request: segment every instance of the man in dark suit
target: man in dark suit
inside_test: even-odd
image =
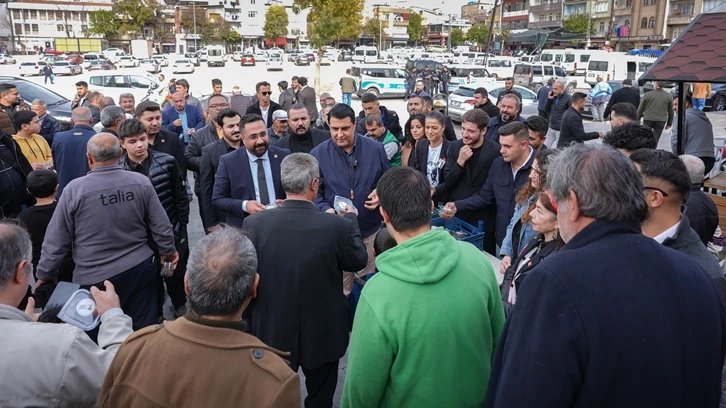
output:
[[[317,160],[313,156],[295,152],[284,159],[281,166],[281,183],[287,197],[279,208],[262,212],[246,218],[241,229],[247,231],[257,251],[259,280],[256,299],[252,304],[251,330],[253,334],[272,347],[290,352],[290,366],[295,372],[301,366],[305,375],[308,395],[305,401],[305,407],[331,407],[336,386],[339,360],[345,353],[348,342],[348,325],[346,303],[342,299],[344,270],[359,270],[366,266],[368,257],[355,213],[340,209],[341,216],[319,212],[314,203],[318,193],[320,174]]]
[[[204,118],[195,105],[187,104],[183,94],[181,92],[177,92],[172,95],[172,105],[164,109],[162,113],[162,126],[180,136],[186,146],[189,142],[190,135],[203,128],[205,124]]]
[[[90,110],[84,107],[80,107],[73,110],[71,118],[72,129],[64,132],[60,132],[55,135],[52,147],[54,165],[54,169],[58,172],[59,178],[59,184],[57,196],[59,199],[63,190],[68,183],[75,179],[86,175],[90,170],[86,157],[87,148],[87,144],[90,138],[96,133],[91,126],[92,115]]]
[[[272,94],[270,85],[267,81],[263,81],[256,84],[256,93],[258,100],[248,107],[245,114],[257,114],[262,118],[266,128],[267,129],[272,126],[273,122],[272,116],[275,111],[282,109],[280,105],[271,100],[270,96]]]
[[[436,193],[442,195],[448,195],[449,200],[454,201],[465,199],[479,192],[487,179],[490,168],[495,159],[501,156],[499,144],[485,138],[489,117],[483,110],[473,109],[463,114],[461,127],[462,139],[452,142],[449,147],[444,170],[444,182],[436,187]],[[496,243],[495,236],[494,208],[488,207],[478,210],[461,211],[457,213],[457,217],[470,224],[477,225],[479,220],[484,221],[485,233],[484,250],[494,255]]]
[[[319,129],[311,128],[311,122],[307,110],[304,105],[299,103],[291,106],[289,112],[288,119],[289,129],[286,135],[279,140],[274,146],[289,150],[293,153],[309,153],[316,146],[331,138],[330,133]]]
[[[274,204],[285,196],[280,183],[280,164],[283,158],[288,155],[290,151],[269,145],[267,130],[262,119],[259,115],[249,114],[243,117],[239,125],[245,149],[239,149],[220,158],[219,166],[216,172],[212,198],[214,208],[223,211],[227,214],[226,223],[240,228],[245,217],[264,210],[267,205]]]
[[[203,147],[200,165],[200,176],[199,180],[200,188],[199,200],[201,219],[206,232],[210,233],[216,229],[218,224],[225,221],[225,213],[214,208],[212,201],[215,177],[219,164],[220,156],[233,152],[242,146],[240,126],[241,118],[235,109],[224,109],[215,115],[216,132],[223,137]]]
[[[281,81],[277,83],[280,94],[278,100],[280,105],[282,109],[287,111],[295,102],[296,97],[294,87],[288,87],[288,81]]]
[[[572,103],[568,110],[562,116],[562,124],[559,137],[557,144],[557,148],[564,148],[569,146],[574,143],[582,143],[588,140],[597,139],[603,135],[599,132],[585,132],[581,113],[584,109],[587,101],[587,95],[580,92],[575,92],[572,96]]]
[[[31,108],[38,116],[41,122],[41,129],[39,133],[48,143],[48,144],[52,146],[54,135],[60,131],[60,126],[58,121],[53,117],[47,113],[47,106],[45,101],[38,99],[32,100]]]
[[[299,86],[301,87],[298,93],[298,102],[302,104],[306,107],[311,123],[315,123],[318,118],[317,97],[314,89],[308,86],[308,81],[306,77],[299,77],[298,80]]]
[[[178,135],[162,127],[162,115],[160,106],[156,103],[151,101],[145,101],[136,106],[136,118],[145,125],[149,142],[149,148],[159,152],[170,154],[176,159],[186,186],[186,175],[187,171],[183,145],[178,136]],[[189,195],[192,192],[188,191]]]

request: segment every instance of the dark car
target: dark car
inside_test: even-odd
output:
[[[107,60],[99,60],[95,61],[92,61],[87,68],[88,71],[103,70],[113,70],[117,69],[115,65],[111,62]]]
[[[299,54],[294,61],[295,65],[301,66],[304,65],[309,66],[311,61],[306,54]]]
[[[78,54],[70,54],[66,56],[65,60],[70,62],[73,64],[79,65],[83,63],[84,60],[83,57]]]
[[[46,101],[48,113],[60,122],[61,131],[70,129],[71,111],[71,101],[60,95],[42,86],[24,79],[10,76],[0,76],[0,83],[11,83],[17,87],[21,99],[21,103],[25,103],[30,104],[33,100],[38,99]]]
[[[642,86],[638,87],[634,82],[633,88],[639,88],[641,99],[645,93],[652,91],[654,88],[653,83],[647,82]],[[582,112],[582,117],[592,118],[593,116],[591,111],[592,107],[591,101],[589,99],[586,104],[585,108]],[[617,81],[608,81],[613,93],[618,90],[622,88],[622,79]]]
[[[712,84],[712,92],[710,98],[707,98],[705,104],[704,111],[722,111],[726,110],[726,84]],[[678,93],[678,87],[673,87],[670,92],[673,97],[677,97]]]

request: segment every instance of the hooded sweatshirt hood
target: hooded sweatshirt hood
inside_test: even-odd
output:
[[[375,260],[379,272],[405,282],[421,284],[434,283],[439,281],[449,274],[458,261],[461,250],[457,241],[443,228],[437,228],[410,239],[383,253]]]

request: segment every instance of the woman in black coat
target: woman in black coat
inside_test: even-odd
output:
[[[565,244],[559,234],[557,222],[557,210],[553,202],[545,192],[537,193],[536,205],[530,214],[532,227],[537,233],[524,248],[506,271],[501,287],[501,291],[505,315],[508,318],[517,299],[517,295],[526,276],[534,267],[546,257],[559,250]]]
[[[416,145],[415,152],[414,163],[413,167],[422,173],[430,183],[431,187],[434,188],[439,184],[444,182],[444,166],[446,162],[447,152],[450,142],[444,137],[445,125],[445,117],[437,111],[432,111],[426,115],[425,124],[425,139],[420,140]],[[447,198],[434,195],[433,198],[434,203],[445,202]]]

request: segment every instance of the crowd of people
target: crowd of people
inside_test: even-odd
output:
[[[227,96],[219,79],[212,80],[212,94],[202,102],[189,95],[190,84],[182,79],[170,82],[164,106],[124,94],[115,102],[78,81],[70,131],[61,131],[40,99],[21,107],[14,84],[0,84],[0,319],[1,371],[25,373],[0,379],[0,406],[300,406],[300,370],[305,376],[305,407],[332,407],[341,357],[349,353],[341,406],[427,406],[717,407],[721,403],[726,339],[726,279],[716,257],[706,248],[720,221],[714,204],[700,188],[713,163],[713,134],[688,93],[683,156],[656,149],[660,131],[673,120],[673,97],[666,103],[661,85],[640,99],[628,85],[610,95],[603,84],[592,94],[566,92],[563,82],[552,80],[538,92],[544,97],[537,116],[521,117],[522,100],[509,77],[496,101],[482,87],[474,91],[475,108],[464,113],[458,136],[449,117],[434,108],[428,86],[445,93],[445,70],[422,77],[433,81],[407,96],[408,120],[404,123],[373,94],[363,95],[359,114],[349,104],[356,80],[349,74],[340,81],[344,104],[310,87],[305,77],[278,82],[279,102],[272,101],[272,84],[260,80],[252,97],[235,88]],[[100,325],[89,331],[59,321],[59,310],[45,307],[63,281],[91,291]],[[430,227],[433,214],[483,227],[482,248],[459,240],[447,229]],[[609,133],[585,133],[581,114],[589,100],[613,126]],[[198,216],[206,236],[190,244],[186,226]],[[195,195],[200,214],[189,212]],[[502,259],[496,271],[488,256]],[[172,310],[162,308],[168,296]]]

